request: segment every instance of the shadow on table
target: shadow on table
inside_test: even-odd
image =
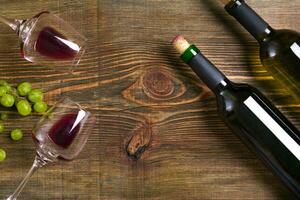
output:
[[[244,57],[246,57],[247,65],[248,66],[250,70],[253,66],[253,61],[255,61],[258,59],[257,50],[259,47],[257,43],[257,48],[252,48],[254,47],[250,45],[251,40],[251,36],[250,34],[248,35],[242,34],[243,27],[238,24],[238,22],[233,19],[225,10],[222,4],[215,0],[198,0],[202,7],[204,5],[210,12],[213,15],[220,21],[226,31],[230,33],[235,38],[240,42],[241,46],[243,49]],[[223,14],[221,16],[221,13],[225,13]],[[228,17],[225,16],[228,15]]]
[[[1,29],[0,38],[0,44],[1,44],[0,48],[0,52],[3,51],[7,52],[9,51],[13,51],[14,47],[15,48],[17,44],[19,49],[18,40],[18,35],[13,31],[6,25],[0,22],[0,31]]]

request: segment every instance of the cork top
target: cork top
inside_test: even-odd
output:
[[[181,35],[179,35],[175,37],[172,42],[174,48],[181,54],[182,54],[191,46],[187,40]]]

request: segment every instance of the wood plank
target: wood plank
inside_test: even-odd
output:
[[[204,54],[234,81],[250,83],[260,89],[275,102],[275,103],[296,126],[300,127],[300,107],[288,101],[288,97],[285,89],[276,87],[276,83],[259,62],[257,44],[224,10],[218,1],[206,0],[169,1],[165,0],[109,0],[87,1],[71,0],[33,1],[29,0],[25,2],[1,0],[0,13],[6,16],[24,18],[32,16],[42,10],[49,10],[60,15],[88,38],[88,49],[80,65],[72,69],[68,67],[56,68],[49,68],[45,66],[35,66],[20,58],[18,43],[14,33],[4,26],[0,24],[0,78],[16,84],[25,80],[32,82],[34,86],[43,88],[46,92],[46,99],[52,104],[62,95],[67,95],[92,110],[97,118],[97,122],[86,147],[77,160],[52,164],[41,169],[33,176],[22,194],[21,199],[177,199],[280,199],[284,200],[294,198],[277,177],[272,174],[230,131],[218,117],[213,95],[178,57],[177,53],[172,49],[170,42],[175,35],[183,34],[192,42],[198,45]],[[36,116],[21,118],[13,114],[6,123],[7,131],[20,125],[25,133],[24,139],[16,144],[8,138],[8,131],[0,136],[0,148],[7,150],[7,158],[0,166],[1,173],[0,199],[13,191],[30,166],[34,155],[34,145],[30,135],[31,129],[38,118]],[[299,31],[300,22],[297,18],[300,7],[299,1],[269,0],[262,1],[251,0],[247,2],[276,28],[289,28]]]

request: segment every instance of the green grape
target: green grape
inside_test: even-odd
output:
[[[28,98],[31,102],[35,103],[38,102],[43,101],[43,94],[42,90],[38,89],[35,89],[31,90],[28,94]]]
[[[6,157],[6,153],[5,150],[1,149],[0,150],[0,162],[4,161]]]
[[[6,88],[7,92],[7,93],[12,91],[12,87],[8,85],[3,86]]]
[[[2,87],[6,88],[6,93],[11,92],[12,88],[6,81],[2,80],[0,80],[0,86],[4,86]]]
[[[0,123],[0,133],[3,133],[5,129],[5,125],[4,127],[3,123]]]
[[[0,86],[0,97],[1,97],[7,93],[8,91],[6,86]]]
[[[46,103],[42,101],[38,102],[36,102],[33,107],[35,109],[33,110],[39,113],[43,113],[47,111],[48,107]]]
[[[8,85],[8,83],[4,80],[0,80],[0,84],[1,86],[6,85]]]
[[[9,85],[5,80],[0,80],[0,85],[2,86]]]
[[[23,138],[23,134],[21,129],[16,129],[12,130],[10,135],[12,140],[17,141]]]
[[[13,96],[9,94],[5,94],[5,95],[1,97],[0,101],[1,105],[3,105],[5,107],[12,107],[14,104],[15,100]]]
[[[17,88],[17,90],[20,96],[26,96],[31,90],[31,84],[28,82],[24,82],[20,84],[19,84]]]
[[[2,119],[3,121],[8,119],[8,115],[5,113],[1,113],[0,117],[1,121]]]
[[[16,107],[20,115],[25,116],[29,115],[32,111],[32,109],[30,103],[26,100],[21,100],[17,103]]]

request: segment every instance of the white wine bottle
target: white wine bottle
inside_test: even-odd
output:
[[[219,115],[223,118],[224,121],[240,139],[262,159],[266,165],[270,167],[295,194],[300,199],[300,132],[289,121],[261,92],[247,84],[243,84],[233,83],[212,64],[199,50],[195,45],[191,45],[181,36],[177,36],[173,42],[174,46],[181,55],[181,59],[186,62],[201,79],[214,93],[217,99]]]
[[[300,35],[298,32],[290,30],[275,30],[263,19],[243,0],[221,0],[225,5],[226,11],[236,19],[260,44],[260,58],[262,63],[271,74],[276,79],[282,83],[281,85],[287,88],[290,94],[299,102],[300,92]]]

